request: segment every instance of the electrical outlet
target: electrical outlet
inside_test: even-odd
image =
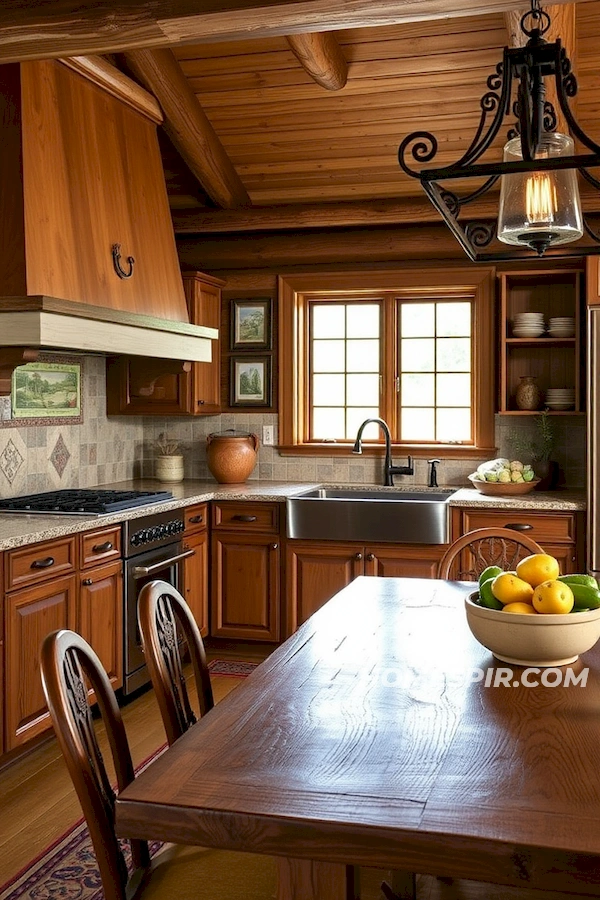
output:
[[[272,446],[274,443],[274,425],[263,425],[263,444],[266,446]]]

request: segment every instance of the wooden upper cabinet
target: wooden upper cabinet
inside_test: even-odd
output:
[[[0,73],[0,103],[5,107],[0,122],[0,159],[4,189],[0,194],[0,259],[0,297],[41,295],[132,313],[140,313],[187,323],[188,317],[157,136],[156,122],[57,60],[44,60],[5,65]],[[129,256],[135,260],[132,278],[119,278],[113,263],[112,246],[119,243],[122,269],[127,273]]]
[[[600,256],[589,256],[586,260],[586,283],[587,305],[600,305]]]
[[[221,411],[220,343],[219,339],[211,341],[212,362],[193,362],[188,371],[175,374],[171,371],[165,371],[165,364],[158,360],[141,357],[122,357],[109,359],[107,367],[107,409],[109,415],[214,415]],[[191,324],[207,326],[219,330],[221,319],[221,290],[225,282],[204,273],[194,272],[183,274],[183,283]]]

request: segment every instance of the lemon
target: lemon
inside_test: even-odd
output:
[[[547,614],[566,614],[570,613],[574,605],[574,595],[568,584],[554,580],[551,580],[543,582],[535,588],[532,602],[534,607],[538,613]]]
[[[534,590],[532,586],[512,572],[506,572],[497,576],[493,581],[491,586],[494,597],[504,605],[515,602],[520,602],[531,603]]]
[[[522,602],[513,602],[505,605],[502,611],[507,613],[531,615],[537,615],[536,611],[530,603]]]
[[[516,570],[517,576],[528,583],[535,588],[544,581],[553,581],[557,579],[560,573],[558,561],[553,556],[543,553],[537,553],[526,557],[517,564]]]

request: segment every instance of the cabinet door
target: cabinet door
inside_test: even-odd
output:
[[[194,549],[194,555],[185,559],[183,563],[183,586],[182,593],[193,614],[202,636],[205,637],[209,631],[208,584],[208,536],[207,531],[184,537],[184,549]]]
[[[6,716],[6,749],[11,750],[51,727],[41,683],[39,658],[41,643],[48,633],[58,629],[74,627],[76,623],[77,576],[72,575],[14,593],[6,597]]]
[[[278,541],[267,535],[223,533],[213,534],[212,555],[212,581],[211,636],[266,641],[278,641],[280,636],[280,551]]]
[[[77,629],[81,635],[92,647],[99,657],[107,673],[114,689],[122,686],[123,682],[123,574],[121,561],[93,568],[80,575]]]
[[[416,577],[435,578],[437,574],[437,565],[448,545],[412,545],[397,546],[385,545],[370,545],[365,550],[365,575],[389,577]]]
[[[587,257],[586,262],[586,283],[587,305],[600,305],[600,257],[596,255]]]
[[[181,374],[163,373],[164,365],[158,360],[141,357],[122,356],[107,359],[107,411],[109,415],[187,415],[192,412],[191,393],[191,372]]]
[[[219,330],[221,321],[221,288],[225,282],[200,273],[195,273],[183,276],[184,289],[192,324],[202,325]],[[211,342],[212,357],[210,362],[195,362],[191,373],[192,385],[192,413],[196,415],[213,415],[220,412],[221,404],[220,338]]]
[[[364,573],[364,549],[359,545],[339,544],[327,542],[289,541],[287,548],[287,614],[286,633],[290,635],[320,607],[356,577]]]

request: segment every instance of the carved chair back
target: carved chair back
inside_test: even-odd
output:
[[[144,585],[138,599],[138,620],[147,664],[166,732],[169,744],[173,744],[197,720],[190,701],[183,669],[177,628],[185,640],[190,654],[198,699],[200,717],[214,707],[213,696],[203,640],[190,608],[180,593],[167,582],[156,580]]]
[[[477,580],[486,567],[496,565],[506,571],[513,570],[519,560],[531,554],[544,552],[543,548],[526,535],[506,528],[482,528],[467,533],[455,541],[444,554],[438,564],[437,577],[441,579],[466,580]]]
[[[43,687],[56,735],[86,819],[100,871],[105,900],[125,900],[128,884],[128,872],[123,852],[115,833],[115,792],[111,784],[97,739],[88,698],[88,686],[92,687],[101,712],[117,777],[118,791],[123,790],[134,778],[134,767],[120,711],[107,675],[97,655],[82,637],[72,631],[62,630],[48,634],[41,648],[41,671]],[[129,884],[139,883],[150,862],[147,842],[132,840],[130,844],[134,869]]]

